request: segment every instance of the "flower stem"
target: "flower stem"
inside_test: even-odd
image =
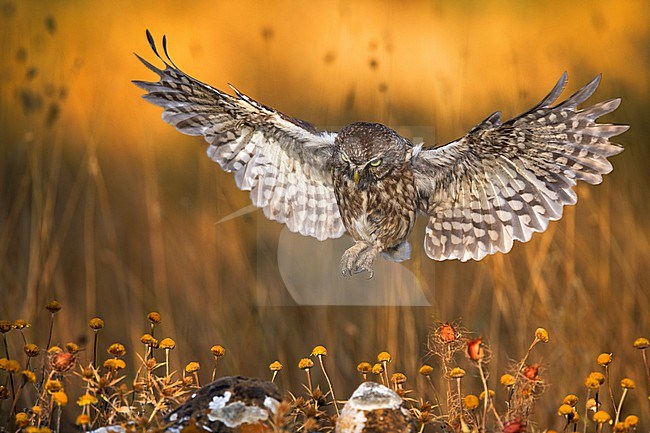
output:
[[[318,355],[319,361],[323,372],[329,387],[329,391],[330,391],[337,416],[340,415],[339,412],[333,388],[331,384],[331,382],[323,364],[322,355]]]

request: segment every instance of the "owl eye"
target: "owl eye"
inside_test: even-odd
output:
[[[350,161],[348,157],[345,153],[341,153],[340,156],[340,158],[343,162],[347,163],[351,162]]]
[[[382,159],[378,158],[371,161],[370,160],[370,165],[373,167],[377,167],[381,165],[382,161]]]

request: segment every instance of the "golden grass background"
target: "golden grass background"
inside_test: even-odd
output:
[[[554,411],[564,394],[583,392],[583,381],[601,351],[614,351],[613,377],[631,376],[640,384],[632,408],[648,422],[650,414],[639,354],[630,346],[635,337],[650,334],[648,165],[650,36],[648,3],[638,1],[604,2],[290,2],[23,2],[2,0],[0,11],[0,316],[7,319],[25,318],[33,322],[32,339],[44,345],[47,313],[42,306],[54,297],[64,304],[54,342],[88,342],[87,320],[99,314],[107,323],[102,342],[123,341],[135,359],[148,310],[163,314],[163,334],[177,340],[176,366],[195,359],[209,366],[211,345],[221,343],[229,350],[220,367],[221,374],[268,375],[267,364],[278,358],[292,368],[280,375],[280,384],[295,389],[303,377],[294,365],[318,343],[328,346],[337,396],[349,395],[357,383],[355,364],[388,349],[395,358],[394,368],[408,373],[411,387],[421,388],[414,375],[425,356],[426,335],[433,320],[450,321],[462,317],[463,325],[478,332],[494,347],[490,367],[493,387],[506,366],[525,351],[537,326],[547,327],[553,340],[542,351],[550,385],[536,419],[543,425],[559,427]],[[160,110],[144,102],[130,80],[154,78],[131,53],[153,59],[143,33],[148,27],[156,37],[167,35],[173,60],[187,73],[224,90],[229,82],[261,102],[322,127],[334,127],[358,120],[379,121],[430,144],[450,141],[499,108],[507,119],[540,101],[565,69],[570,73],[569,93],[602,71],[604,79],[592,102],[621,96],[624,103],[604,121],[631,124],[631,130],[617,139],[627,150],[613,159],[615,170],[600,187],[579,186],[579,204],[526,245],[517,244],[510,254],[489,257],[478,263],[432,262],[421,250],[422,225],[412,236],[415,259],[405,265],[422,281],[432,307],[316,307],[288,305],[275,260],[280,225],[265,220],[259,212],[221,224],[215,221],[249,204],[247,194],[237,190],[230,175],[221,172],[205,157],[203,139],[181,135],[160,120]],[[260,294],[284,299],[260,303]]]

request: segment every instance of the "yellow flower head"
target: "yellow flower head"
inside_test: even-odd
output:
[[[589,375],[589,377],[591,377],[597,380],[601,386],[605,381],[605,377],[602,373],[598,372],[591,372]]]
[[[500,383],[504,386],[508,386],[506,387],[513,386],[515,383],[515,377],[512,375],[507,373],[502,375],[500,379]]]
[[[22,319],[17,319],[12,325],[14,329],[18,329],[19,330],[30,327],[32,325],[26,321]]]
[[[80,414],[76,419],[75,424],[79,426],[90,424],[91,420],[89,415],[85,414]]]
[[[193,362],[189,362],[185,367],[185,371],[188,373],[192,373],[196,372],[200,369],[200,365],[198,362],[192,361]]]
[[[54,345],[49,348],[47,352],[48,354],[53,355],[63,352],[63,349],[56,345]]]
[[[223,346],[219,345],[215,345],[211,347],[211,353],[216,357],[221,357],[225,355],[225,349]]]
[[[41,406],[37,405],[35,405],[31,407],[31,412],[36,415],[39,416],[41,415],[42,411],[42,410]]]
[[[122,356],[126,353],[126,349],[125,348],[122,344],[118,343],[112,343],[107,350],[108,353],[117,357],[121,357]]]
[[[396,384],[401,384],[405,382],[406,382],[407,378],[405,374],[399,372],[395,372],[391,377],[391,381]]]
[[[112,371],[114,372],[125,368],[126,366],[126,362],[120,359],[112,358],[106,360],[103,365],[107,370]]]
[[[597,404],[595,398],[589,398],[586,402],[586,408],[595,412],[598,408],[597,409]]]
[[[299,369],[306,370],[307,370],[311,369],[314,365],[313,361],[309,358],[301,358],[298,364]]]
[[[449,376],[452,378],[459,379],[465,376],[465,372],[466,371],[461,368],[455,367],[457,368],[454,368],[450,371]]]
[[[90,319],[89,324],[89,326],[92,330],[97,331],[103,328],[105,324],[104,325],[104,321],[101,318],[97,317]]]
[[[573,413],[573,408],[571,405],[567,404],[562,404],[558,409],[558,415],[562,416],[566,416]]]
[[[314,347],[311,353],[311,356],[327,356],[327,350],[324,346],[320,345]]]
[[[283,365],[278,361],[277,360],[275,361],[269,365],[269,369],[272,371],[280,371],[283,369]]]
[[[544,328],[539,327],[541,328],[537,328],[535,332],[535,336],[536,338],[546,344],[549,340],[549,336],[548,331]]]
[[[621,433],[629,431],[628,430],[628,426],[623,422],[617,422],[613,427],[613,431],[617,433]]]
[[[361,373],[370,373],[372,370],[372,366],[370,363],[366,362],[362,362],[357,365],[357,370]]]
[[[466,395],[463,399],[463,404],[466,409],[471,410],[475,409],[477,408],[479,404],[479,400],[477,396],[472,394],[468,394],[470,395]]]
[[[635,415],[628,415],[625,419],[624,423],[631,427],[636,427],[639,421],[639,418]]]
[[[389,352],[383,351],[384,352],[380,352],[377,356],[377,361],[382,363],[385,362],[391,362],[392,358]]]
[[[372,373],[376,375],[383,373],[384,369],[382,364],[380,363],[375,363],[372,368]]]
[[[597,363],[602,366],[606,366],[608,365],[612,362],[613,356],[611,353],[601,353],[597,358]]]
[[[18,361],[11,359],[6,362],[5,370],[9,373],[14,374],[19,373],[21,370],[20,364]]]
[[[0,333],[4,333],[2,334],[9,332],[12,328],[12,324],[10,321],[6,320],[0,320]]]
[[[65,345],[65,348],[68,353],[75,354],[79,351],[79,349],[78,345],[72,342],[70,342]]]
[[[635,389],[636,386],[634,381],[632,379],[628,378],[625,378],[621,380],[621,387],[625,389]]]
[[[650,346],[650,340],[644,337],[639,337],[641,338],[638,338],[634,341],[633,346],[638,349],[645,349]]]
[[[99,401],[98,400],[94,395],[87,393],[78,398],[77,403],[77,405],[81,406],[81,407],[95,404]]]
[[[161,323],[161,316],[158,312],[152,311],[154,312],[150,312],[147,316],[147,319],[153,324],[157,324]]]
[[[16,427],[21,428],[26,428],[29,423],[29,417],[27,413],[23,412],[17,412],[15,416],[15,421]]]
[[[52,395],[52,401],[59,406],[65,406],[68,402],[68,398],[66,393],[62,390],[55,392]]]
[[[494,398],[495,394],[496,393],[492,390],[488,390],[488,394],[490,399]],[[479,395],[479,399],[482,400],[484,400],[485,396],[485,391],[482,391]]]
[[[147,333],[146,333],[142,335],[140,340],[141,342],[142,343],[146,345],[153,345],[154,340],[155,340],[153,336],[151,334]]]
[[[569,394],[565,396],[563,400],[563,404],[571,406],[571,407],[575,407],[579,399],[576,395],[570,394]]]
[[[23,380],[27,383],[35,383],[36,381],[36,377],[35,373],[29,370],[23,370],[21,373]]]
[[[62,309],[61,305],[58,301],[54,300],[52,300],[46,305],[46,309],[49,311],[53,314],[54,314]]]
[[[160,346],[159,346],[161,349],[170,350],[174,349],[176,346],[176,344],[174,340],[170,338],[164,338],[164,339],[160,341]]]
[[[421,366],[418,373],[424,376],[429,376],[433,371],[433,367],[427,364],[425,364]]]
[[[611,420],[611,416],[605,411],[601,410],[596,412],[593,416],[593,420],[596,422],[600,424],[607,423]]]

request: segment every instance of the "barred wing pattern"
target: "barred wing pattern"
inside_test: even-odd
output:
[[[413,161],[417,189],[424,201],[423,210],[430,216],[425,236],[425,252],[434,260],[457,259],[464,261],[471,259],[479,260],[488,254],[507,252],[512,248],[514,239],[526,243],[534,232],[544,231],[550,221],[561,218],[563,206],[576,204],[577,198],[573,188],[578,179],[596,185],[613,169],[607,158],[621,152],[623,147],[609,142],[609,138],[627,131],[628,126],[594,123],[597,118],[614,110],[620,105],[620,98],[602,102],[581,110],[575,108],[592,95],[600,82],[600,75],[563,102],[551,107],[566,85],[568,75],[564,73],[549,95],[531,110],[501,125],[500,113],[496,112],[474,128],[465,137],[441,147],[422,150]]]
[[[158,82],[133,81],[136,85],[147,91],[143,98],[152,103],[164,108],[162,119],[187,135],[202,135],[209,144],[207,151],[209,157],[220,165],[225,171],[234,173],[237,188],[249,191],[252,204],[262,208],[267,218],[286,224],[291,231],[321,239],[340,237],[345,231],[335,197],[328,164],[333,148],[335,134],[317,131],[311,124],[292,118],[257,102],[233,88],[235,97],[224,93],[187,75],[175,66],[167,54],[166,39],[163,38],[164,59],[158,51],[151,35],[147,30],[148,40],[156,56],[165,63],[165,69],[161,70],[138,56],[143,63],[161,78]]]

